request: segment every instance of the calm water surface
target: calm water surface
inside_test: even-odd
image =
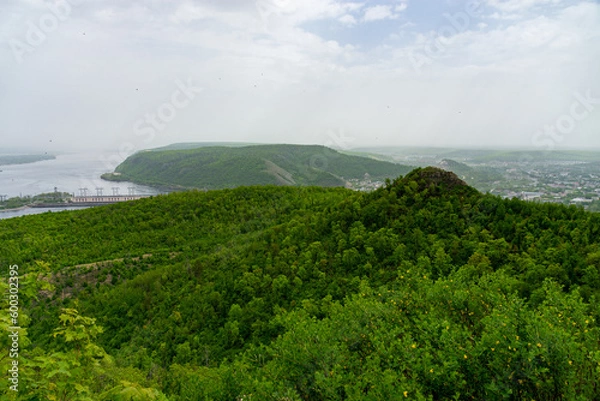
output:
[[[134,193],[152,195],[160,193],[156,189],[127,182],[111,182],[100,179],[101,174],[112,171],[102,160],[99,153],[93,154],[72,154],[58,155],[55,160],[47,160],[33,163],[17,165],[0,165],[0,195],[5,195],[9,197],[26,196],[33,196],[43,193],[53,192],[55,189],[60,192],[67,192],[79,196],[81,188],[88,188],[87,195],[95,195],[100,187],[104,195],[110,195],[117,191],[122,195],[127,195],[132,187]],[[5,212],[0,211],[0,219],[17,216],[47,212],[49,209],[24,209],[24,210]],[[54,211],[58,211],[63,209],[50,209]]]
[[[17,210],[10,210],[6,211],[0,210],[0,219],[5,219],[22,216],[36,214],[57,212],[79,210],[87,208],[88,207],[74,207],[70,208],[28,208]]]

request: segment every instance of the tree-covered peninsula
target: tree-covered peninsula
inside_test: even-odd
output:
[[[131,156],[118,166],[114,173],[104,174],[103,178],[108,180],[127,181],[168,189],[221,189],[252,185],[310,186],[336,187],[349,185],[349,180],[358,180],[367,176],[371,180],[384,180],[408,173],[411,167],[364,157],[347,155],[323,146],[303,145],[252,145],[235,147],[227,146],[215,146],[173,150],[151,150],[139,152]]]

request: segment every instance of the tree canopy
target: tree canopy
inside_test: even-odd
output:
[[[13,399],[108,400],[277,400],[488,399],[492,400],[599,399],[600,353],[597,300],[600,294],[600,217],[576,207],[509,200],[481,194],[450,173],[437,169],[417,169],[369,194],[337,188],[256,186],[215,191],[178,193],[72,212],[50,213],[0,221],[0,264],[20,264],[23,333],[19,359],[23,367],[19,394],[1,389]],[[0,353],[3,369],[10,363],[5,335]],[[9,326],[3,314],[3,330]]]

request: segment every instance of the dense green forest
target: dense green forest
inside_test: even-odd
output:
[[[451,173],[435,168],[417,169],[368,194],[341,188],[258,186],[214,191],[177,193],[79,211],[28,216],[0,221],[0,264],[5,277],[0,284],[6,291],[8,266],[18,265],[20,289],[19,393],[9,390],[10,381],[1,379],[0,390],[8,400],[428,400],[579,400],[600,399],[600,305],[600,216],[573,206],[528,203],[481,194]],[[10,336],[1,338],[0,359],[5,373],[9,366]],[[0,317],[3,332],[11,325],[6,306]]]
[[[141,184],[167,188],[223,189],[246,185],[326,186],[324,187],[345,186],[348,180],[363,178],[366,172],[373,179],[393,178],[408,173],[410,167],[363,157],[346,155],[322,146],[294,145],[255,145],[238,147],[205,147],[183,150],[163,150],[145,151],[132,155],[117,167],[114,174],[106,174],[102,177],[109,180],[130,181]]]

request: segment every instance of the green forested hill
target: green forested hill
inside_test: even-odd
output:
[[[495,184],[503,179],[503,175],[496,169],[492,167],[479,166],[475,167],[471,167],[465,164],[449,159],[443,159],[438,163],[438,167],[454,173],[470,185],[484,192],[494,188]]]
[[[104,179],[131,181],[142,184],[172,188],[220,189],[248,185],[280,185],[303,186],[312,185],[329,187],[338,186],[345,186],[347,180],[363,178],[367,173],[374,179],[392,178],[408,172],[409,167],[362,157],[346,155],[322,146],[292,145],[254,145],[239,147],[205,147],[183,150],[165,150],[141,152],[131,156],[115,169],[117,174],[105,174]]]
[[[19,264],[23,324],[19,397],[5,388],[9,382],[1,381],[0,388],[14,399],[185,400],[323,400],[470,399],[501,400],[599,399],[600,380],[599,308],[596,300],[600,294],[600,216],[573,207],[508,200],[481,194],[450,173],[435,168],[418,169],[369,194],[338,188],[250,186],[219,191],[179,193],[75,212],[55,213],[0,221],[0,262],[4,272],[8,264]],[[7,368],[8,337],[3,335],[0,360]],[[9,324],[2,314],[2,330]]]
[[[188,143],[176,143],[161,147],[150,149],[153,151],[178,150],[186,150],[199,148],[204,147],[242,147],[246,146],[257,145],[256,143],[236,142],[192,142]]]

